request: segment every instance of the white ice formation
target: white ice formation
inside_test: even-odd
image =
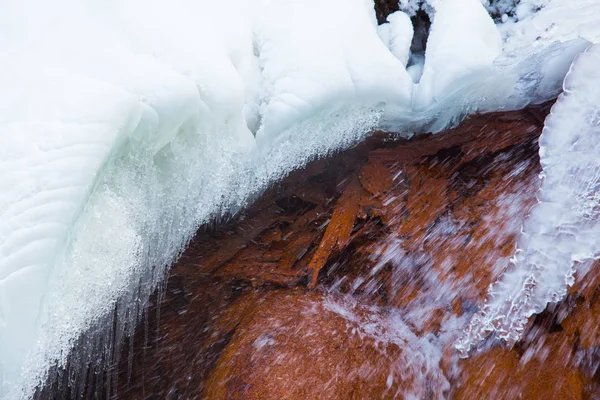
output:
[[[512,268],[507,271],[501,280],[490,288],[490,297],[480,313],[476,314],[457,347],[465,353],[492,332],[509,343],[514,343],[521,338],[529,317],[544,310],[549,302],[557,302],[566,295],[568,286],[574,282],[575,263],[600,257],[600,130],[600,45],[593,45],[584,53],[576,57],[565,79],[564,90],[546,120],[540,143],[540,156],[543,169],[541,190],[538,195],[539,203],[532,209],[521,234]]]
[[[375,127],[405,131],[439,130],[472,112],[517,108],[555,98],[573,57],[597,39],[599,12],[596,1],[553,0],[537,13],[496,26],[479,0],[428,0],[433,21],[419,84],[414,84],[407,70],[412,32],[405,15],[391,16],[388,28],[377,28],[372,0],[103,0],[5,0],[0,3],[0,321],[0,399],[29,398],[52,364],[63,363],[77,338],[116,311],[118,337],[131,330],[150,295],[201,223],[238,209],[270,183],[313,158],[356,143]]]

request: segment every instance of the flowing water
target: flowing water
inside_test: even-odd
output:
[[[412,165],[408,170],[389,166],[392,187],[421,188],[406,200],[400,192],[382,201],[391,228],[364,262],[372,272],[331,282],[333,292],[349,285],[344,294],[359,290],[369,296],[384,289],[374,278],[383,271],[391,274],[390,298],[415,284],[415,298],[397,313],[377,309],[368,336],[377,343],[416,343],[398,360],[417,362],[411,382],[437,381],[414,389],[416,393],[446,396],[451,372],[435,369],[454,341],[462,354],[488,340],[491,332],[512,345],[522,339],[530,316],[565,297],[578,263],[582,276],[598,252],[595,232],[597,164],[594,160],[597,128],[596,46],[572,60],[599,39],[597,1],[525,1],[506,12],[499,2],[480,2],[476,0],[399,2],[396,16],[378,15],[371,0],[290,2],[263,0],[238,0],[222,4],[209,1],[62,1],[10,0],[0,5],[1,49],[6,61],[0,68],[0,188],[0,398],[30,398],[57,371],[67,368],[66,385],[77,395],[90,388],[84,372],[88,365],[121,364],[121,347],[133,336],[154,292],[160,304],[169,267],[179,258],[199,227],[241,211],[277,181],[316,158],[322,158],[359,143],[378,128],[397,133],[394,139],[443,130],[472,113],[519,109],[556,98],[570,65],[564,91],[546,124],[541,143],[544,178],[539,204],[526,217],[536,181],[519,181],[521,174],[538,166],[531,159],[517,162],[511,171],[494,171],[503,161],[490,156],[483,174],[492,181],[502,174],[524,186],[505,189],[501,195],[484,197],[488,223],[473,231],[451,207],[442,216],[436,213],[457,201],[440,195],[449,187],[428,168]],[[331,215],[339,235],[288,259],[286,265],[316,250],[317,257],[306,262],[314,285],[322,268],[333,270],[320,253],[343,250],[356,233],[347,220],[355,209],[368,216],[375,212],[360,195],[348,210]],[[477,178],[457,167],[479,150],[473,144],[456,165],[439,166],[441,177],[456,172],[457,193],[477,192]],[[323,303],[326,310],[357,325],[361,307],[336,294]],[[460,315],[443,317],[435,339],[415,334],[454,297]],[[108,397],[117,385],[112,374],[100,369],[98,383]],[[506,234],[521,248],[514,255],[504,241],[488,243]],[[484,258],[470,257],[469,246],[489,247]],[[276,273],[290,281],[309,276],[289,271]],[[458,294],[482,292],[506,271],[485,297]],[[397,377],[394,371],[386,386],[391,396]],[[405,200],[412,213],[392,207]],[[462,256],[439,253],[458,247]],[[311,240],[306,236],[294,242],[300,248]],[[419,229],[420,219],[439,215]],[[350,187],[347,196],[358,196],[359,189]],[[437,162],[457,157],[450,151]],[[436,201],[422,200],[439,191]],[[474,144],[481,137],[471,132]]]

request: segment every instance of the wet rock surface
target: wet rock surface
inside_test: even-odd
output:
[[[460,360],[453,343],[486,296],[488,286],[508,268],[518,233],[539,189],[537,143],[548,107],[540,106],[526,110],[472,117],[453,130],[411,140],[395,139],[380,131],[354,149],[310,164],[268,191],[239,216],[199,232],[171,273],[164,293],[155,297],[153,306],[111,371],[111,387],[93,396],[129,399],[352,399],[407,398],[581,399],[599,397],[597,369],[600,362],[600,265],[583,264],[567,299],[531,319],[525,339],[510,349],[492,338],[465,360]]]

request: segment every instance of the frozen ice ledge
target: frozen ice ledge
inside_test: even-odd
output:
[[[557,97],[572,59],[600,37],[600,6],[594,1],[553,0],[535,13],[534,1],[523,1],[518,16],[495,23],[479,0],[441,0],[401,2],[409,14],[420,5],[426,8],[432,22],[425,51],[411,51],[414,30],[410,17],[399,10],[378,28],[372,0],[193,0],[56,0],[6,0],[0,3],[0,52],[0,324],[0,399],[30,398],[52,365],[63,365],[72,347],[84,332],[116,316],[116,341],[132,331],[151,294],[200,224],[238,210],[271,183],[312,159],[357,143],[375,128],[410,133],[440,130],[473,112],[515,109]]]
[[[576,269],[574,264],[581,263],[579,273],[584,275],[588,266],[585,261],[600,258],[600,146],[600,45],[593,45],[584,53],[576,57],[564,82],[564,92],[560,96],[547,119],[540,140],[540,157],[543,170],[541,188],[538,194],[539,203],[532,209],[525,223],[511,267],[500,281],[490,287],[488,300],[479,313],[474,316],[470,324],[457,344],[458,349],[465,354],[484,340],[490,333],[512,345],[522,337],[528,318],[544,310],[548,303],[560,301],[566,296],[568,286],[574,283]]]

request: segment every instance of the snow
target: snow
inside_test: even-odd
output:
[[[264,146],[292,124],[318,111],[351,105],[361,106],[393,101],[406,108],[410,100],[411,80],[403,67],[385,47],[377,35],[372,2],[355,0],[351,7],[338,0],[332,1],[292,2],[266,1],[269,13],[260,13],[256,21],[255,34],[258,38],[259,60],[264,81],[261,96],[262,125],[256,136],[258,146]],[[336,15],[340,9],[344,9],[343,17],[332,23],[330,15]],[[283,15],[294,15],[293,19],[280,18]]]
[[[409,132],[438,131],[471,112],[514,108],[550,99],[560,91],[560,83],[574,56],[597,37],[598,5],[590,1],[552,1],[537,14],[496,27],[479,0],[418,2],[432,15],[433,23],[423,64],[406,69],[413,30],[405,13],[391,14],[387,28],[377,28],[372,0],[234,0],[221,3],[207,0],[109,0],[100,2],[68,0],[6,0],[0,3],[0,50],[4,57],[0,69],[0,328],[0,398],[29,397],[54,362],[62,363],[76,340],[95,325],[112,324],[113,309],[118,317],[117,338],[132,330],[148,299],[199,225],[226,212],[236,212],[271,183],[312,159],[354,144],[376,127]],[[416,3],[404,2],[410,16]]]
[[[505,23],[509,21],[509,20],[513,22],[529,17],[542,8],[546,6],[549,0],[482,0],[482,3],[490,14],[496,18],[500,17],[501,22]]]
[[[409,16],[400,10],[391,14],[387,18],[387,22],[377,27],[378,33],[392,54],[399,60],[402,65],[406,67],[409,60],[411,43],[413,38],[413,27]]]
[[[479,0],[437,0],[431,2],[435,12],[428,40],[422,77],[416,89],[413,107],[418,110],[424,109],[434,102],[438,102],[452,90],[456,90],[457,85],[466,86],[476,80],[481,80],[480,76],[490,75],[494,60],[502,53],[502,42],[500,34],[493,22]]]

